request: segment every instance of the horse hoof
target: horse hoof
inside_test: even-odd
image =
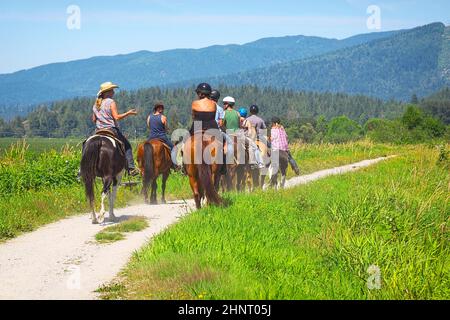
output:
[[[99,224],[102,224],[103,223],[105,219],[103,215],[100,215],[97,219]]]
[[[99,224],[98,220],[97,219],[93,219],[92,221],[92,225],[93,223],[94,225]]]
[[[112,222],[116,222],[117,221],[117,217],[113,215],[110,215],[109,219],[111,223]]]
[[[167,203],[166,200],[162,200],[161,203],[162,204],[166,204]]]

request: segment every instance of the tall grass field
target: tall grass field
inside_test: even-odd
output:
[[[247,195],[230,194],[226,196],[232,204],[228,208],[209,207],[193,213],[152,241],[136,253],[118,280],[99,290],[106,299],[450,299],[449,198],[449,162],[439,149],[422,146],[417,146],[408,150],[402,150],[398,157],[354,173],[331,177],[306,185],[283,191],[259,192]],[[302,149],[307,155],[323,149],[325,156],[332,147],[340,155],[342,147],[322,146]]]

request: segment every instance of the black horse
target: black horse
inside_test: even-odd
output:
[[[95,135],[86,141],[83,149],[83,153],[81,161],[81,177],[85,187],[86,196],[89,200],[92,212],[92,224],[103,223],[105,214],[104,201],[107,195],[109,197],[109,216],[112,221],[115,221],[114,211],[114,202],[117,192],[117,188],[120,182],[126,161],[125,156],[120,147],[120,142],[110,137]],[[95,212],[94,193],[94,184],[96,177],[101,177],[103,181],[103,186],[101,200],[101,208],[98,217]],[[111,184],[114,190],[111,191]]]

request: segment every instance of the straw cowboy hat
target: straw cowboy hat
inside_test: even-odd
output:
[[[100,90],[97,95],[98,97],[103,93],[116,88],[119,88],[119,86],[114,84],[111,82],[106,82],[102,84],[101,83]]]

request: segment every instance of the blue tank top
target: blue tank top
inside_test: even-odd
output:
[[[166,130],[164,125],[162,122],[161,118],[161,114],[158,115],[150,114],[150,118],[149,122],[150,126],[150,132],[149,139],[164,137],[165,137],[166,133]]]

